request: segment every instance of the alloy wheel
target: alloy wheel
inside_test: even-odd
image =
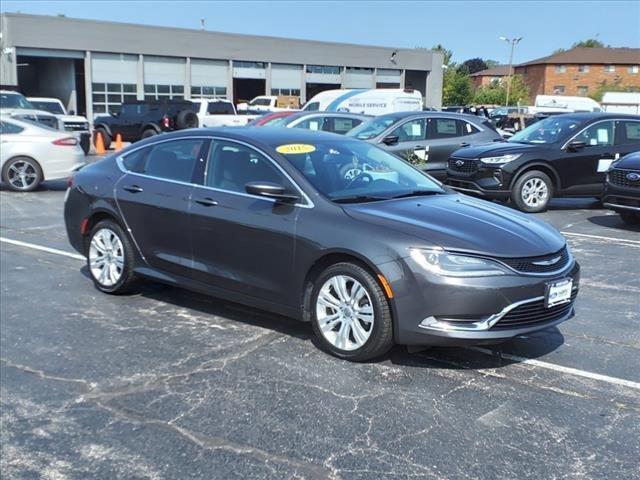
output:
[[[330,344],[339,349],[347,351],[352,351],[362,347],[372,334],[375,315],[370,295],[362,284],[353,278],[345,275],[336,275],[326,281],[319,291],[316,303],[316,319],[321,333]]]
[[[12,162],[7,171],[7,181],[17,190],[27,190],[34,185],[37,180],[38,176],[36,168],[32,163],[22,160]]]
[[[98,283],[106,287],[112,287],[119,281],[122,276],[124,268],[124,249],[121,240],[115,232],[108,228],[102,228],[95,233],[91,240],[89,252],[89,260],[91,273]]]
[[[549,194],[549,190],[547,185],[541,178],[533,177],[526,181],[522,187],[521,193],[521,197],[524,203],[529,207],[535,208],[538,207],[546,202]]]

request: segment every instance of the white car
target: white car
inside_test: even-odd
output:
[[[28,97],[27,100],[35,109],[48,112],[56,116],[60,124],[59,129],[70,132],[74,136],[78,138],[81,146],[86,155],[90,151],[91,135],[88,121],[84,116],[75,115],[74,111],[67,112],[62,102],[58,98],[40,97]]]
[[[242,115],[237,114],[235,107],[231,101],[222,99],[192,99],[191,101],[198,106],[197,116],[198,116],[200,127],[245,126],[249,122],[257,117],[257,115],[250,115],[246,114]]]
[[[237,106],[237,111],[240,112],[255,113],[259,114],[264,113],[292,110],[292,108],[279,107],[278,104],[279,96],[264,95],[262,96],[257,96],[248,103],[239,103]]]
[[[85,164],[85,156],[77,138],[71,136],[67,133],[47,128],[28,121],[22,121],[6,116],[0,116],[0,156],[1,178],[8,188],[15,191],[27,192],[36,189],[42,181],[66,178]]]

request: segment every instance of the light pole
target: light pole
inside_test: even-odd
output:
[[[509,65],[507,86],[506,101],[505,105],[508,106],[510,94],[512,75],[512,69],[513,57],[515,45],[521,41],[523,37],[517,37],[512,39],[502,36],[498,38],[509,43],[510,43],[511,47],[509,61]]]

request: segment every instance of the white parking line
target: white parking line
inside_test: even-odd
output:
[[[0,237],[0,242],[6,243],[14,245],[32,249],[42,251],[49,253],[68,257],[80,260],[87,260],[84,256],[74,253],[68,252],[61,250],[47,247],[35,244],[24,242],[18,240],[10,239],[4,237]]]
[[[627,243],[633,246],[637,245],[640,246],[640,241],[626,239],[609,237],[593,235],[562,231],[561,234],[568,236],[572,236],[588,238],[605,241],[616,243]]]
[[[596,373],[563,366],[506,353],[500,353],[500,357],[517,362],[522,364],[526,364],[559,372],[581,377],[599,381],[615,385],[628,387],[633,389],[640,390],[640,383]],[[485,354],[494,356],[497,354],[489,349],[478,347],[469,347],[469,349]]]
[[[620,386],[631,388],[636,390],[640,390],[640,383],[587,371],[577,369],[554,364],[519,356],[505,353],[501,353],[500,357],[519,363],[526,364],[559,372]],[[39,245],[6,238],[0,237],[1,242],[63,256],[79,260],[85,260],[85,256]],[[469,347],[469,349],[491,356],[495,356],[495,352],[485,348],[477,347]]]

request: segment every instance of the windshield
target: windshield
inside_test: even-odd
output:
[[[60,104],[56,102],[44,101],[39,101],[33,100],[29,102],[34,106],[32,107],[39,110],[43,110],[55,114],[60,114],[64,115],[65,113]]]
[[[539,144],[549,144],[557,142],[576,132],[580,124],[579,121],[573,118],[564,118],[561,116],[553,116],[535,123],[512,136],[508,141],[514,143]]]
[[[397,157],[368,143],[353,141],[341,141],[332,139],[316,141],[312,144],[277,145],[275,150],[283,155],[298,170],[305,176],[312,185],[326,197],[338,203],[372,201],[409,196],[416,196],[447,193],[436,181]]]
[[[16,93],[2,93],[0,96],[0,108],[8,108],[27,109],[31,109],[34,107],[26,99],[23,95]]]
[[[366,140],[374,138],[379,135],[391,125],[396,122],[399,118],[387,117],[379,117],[363,123],[350,131],[346,135],[362,140]]]

